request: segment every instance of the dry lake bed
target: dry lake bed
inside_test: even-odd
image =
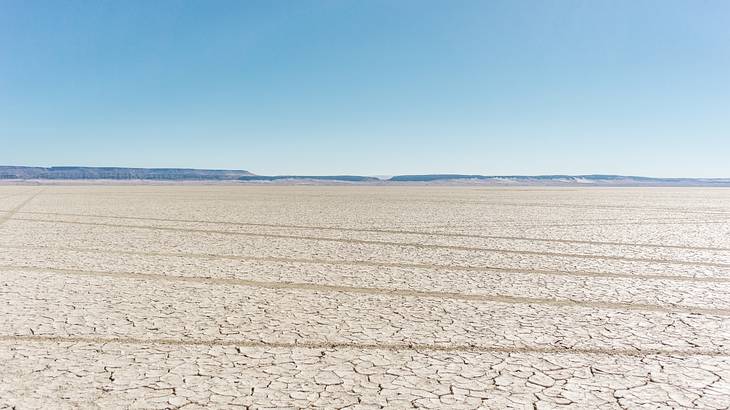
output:
[[[75,186],[4,185],[0,193],[0,408],[309,408],[578,408],[582,409],[685,408],[718,409],[730,407],[730,190],[691,188],[509,188],[382,186],[99,185]]]

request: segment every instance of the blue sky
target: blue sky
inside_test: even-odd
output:
[[[597,1],[169,1],[4,1],[0,2],[0,164],[236,168],[263,174],[353,174],[376,175],[447,172],[491,174],[612,173],[655,176],[730,177],[730,1],[615,0]]]

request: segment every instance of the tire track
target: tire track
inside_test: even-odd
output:
[[[159,222],[171,222],[198,223],[248,227],[289,228],[295,229],[318,230],[348,232],[381,233],[449,237],[484,239],[494,239],[524,241],[554,243],[599,245],[622,246],[693,250],[722,251],[730,251],[730,247],[717,247],[655,244],[645,243],[631,243],[611,241],[599,241],[544,238],[495,235],[488,235],[410,230],[363,228],[351,228],[320,226],[288,224],[276,224],[241,222],[213,221],[182,219],[160,218],[125,216],[112,216],[66,213],[36,212],[17,212],[21,214],[28,214],[113,219],[150,221]],[[552,226],[554,225],[535,225],[539,226]],[[567,226],[558,224],[556,226]]]
[[[730,215],[730,211],[714,209],[702,210],[692,210],[679,208],[663,207],[645,207],[637,206],[615,205],[565,204],[528,203],[514,202],[499,202],[497,203],[484,203],[485,205],[498,206],[530,207],[545,208],[570,209],[592,209],[596,210],[603,209],[613,209],[623,211],[631,210],[644,211],[664,211],[684,214],[717,215],[726,216]]]
[[[456,344],[442,345],[418,343],[367,343],[312,341],[288,342],[239,340],[147,338],[111,337],[23,335],[0,335],[0,342],[13,344],[24,343],[69,343],[73,344],[84,343],[105,345],[112,344],[147,346],[159,345],[189,347],[209,347],[213,346],[255,348],[288,349],[336,349],[369,350],[399,352],[421,352],[483,353],[568,354],[603,355],[642,357],[650,356],[713,357],[721,357],[730,356],[730,352],[721,350],[699,349],[624,349],[548,347],[535,346],[527,347],[512,347],[492,345],[468,344]]]
[[[17,213],[25,206],[34,199],[42,192],[46,189],[41,189],[41,190],[33,194],[15,207],[10,210],[0,217],[0,226],[1,226],[8,221],[14,218],[15,214]]]
[[[621,310],[648,312],[696,314],[730,317],[730,309],[717,309],[675,305],[670,307],[650,304],[609,302],[523,297],[494,294],[472,294],[452,292],[412,290],[393,288],[364,287],[297,282],[260,281],[234,278],[219,278],[192,276],[183,276],[149,273],[127,272],[117,272],[48,268],[29,266],[0,265],[0,271],[19,271],[38,274],[45,272],[68,275],[94,277],[102,276],[106,277],[163,282],[172,282],[193,283],[213,285],[242,286],[278,290],[301,290],[315,292],[336,292],[356,294],[439,299],[493,303],[539,305],[563,307]]]
[[[285,227],[309,229],[326,229],[382,232],[378,229],[358,228],[346,228],[321,226],[301,225],[275,224],[245,222],[225,221],[182,219],[112,215],[86,214],[33,211],[25,211],[21,214],[45,215],[64,216],[86,217],[116,219],[125,219],[159,221],[220,224],[244,226],[254,226]],[[685,217],[676,218],[664,217],[644,217],[640,218],[570,218],[574,221],[595,222],[622,222],[628,219],[633,219],[667,221],[694,222],[702,223],[704,220],[693,219],[689,219]],[[497,223],[502,223],[506,222],[513,223],[525,221],[522,219],[506,219],[502,218],[497,220],[486,220],[482,222]],[[545,226],[536,224],[524,224],[520,226]],[[433,232],[433,234],[440,234],[443,232]],[[425,233],[427,232],[416,231],[416,233]],[[394,231],[397,232],[410,232],[408,231]],[[388,229],[384,232],[390,232]]]
[[[531,203],[524,204],[520,203],[507,203],[511,206],[525,206],[544,207],[563,208],[586,209],[614,209],[623,211],[628,210],[633,210],[644,211],[648,210],[655,211],[663,211],[686,214],[711,215],[715,215],[726,216],[730,215],[730,211],[718,209],[694,210],[680,208],[662,207],[645,207],[637,206],[615,205],[591,205],[569,204],[553,204]]]
[[[683,214],[698,215],[707,215],[726,216],[730,215],[730,211],[719,209],[695,210],[667,207],[649,207],[618,205],[594,204],[570,204],[530,202],[491,202],[478,200],[462,199],[463,200],[449,198],[441,199],[435,199],[429,196],[425,196],[417,200],[421,203],[432,203],[436,204],[447,203],[452,203],[461,205],[468,204],[472,204],[496,207],[503,206],[529,208],[527,207],[566,209],[591,209],[595,210],[608,209],[623,210],[648,211],[665,211]],[[138,195],[148,195],[152,193],[143,191],[134,192],[130,192],[124,193],[86,193],[84,194],[98,195],[102,196],[107,195],[121,196]],[[389,198],[380,200],[385,203],[394,202],[409,202],[413,200]],[[297,196],[320,199],[322,195],[305,195],[297,192]],[[169,197],[182,196],[176,193],[162,194],[157,193],[156,196],[165,197]],[[78,195],[78,193],[64,192],[58,192],[53,195]],[[233,200],[237,201],[249,199],[245,196],[240,196]],[[201,192],[217,193],[217,191],[203,191]],[[271,194],[267,195],[258,194],[262,196],[272,196]]]
[[[526,228],[553,227],[572,227],[587,226],[591,227],[598,226],[639,226],[662,225],[685,225],[726,224],[730,224],[730,220],[701,221],[684,220],[686,221],[663,222],[665,221],[647,222],[626,222],[604,223],[569,223],[523,225],[519,227]]]
[[[483,205],[493,207],[507,206],[525,208],[531,207],[542,208],[571,209],[591,209],[595,210],[608,209],[622,210],[626,211],[630,210],[645,211],[664,211],[685,214],[716,215],[725,216],[730,215],[730,211],[720,209],[694,210],[666,207],[646,207],[621,205],[581,204],[571,204],[528,202],[492,202],[476,200],[440,199],[434,199],[424,198],[419,200],[420,203],[450,203],[462,205],[469,204]],[[407,202],[412,201],[409,199],[393,199],[392,202]]]
[[[0,200],[13,197],[15,196],[22,195],[21,193],[14,193],[12,194],[8,194],[1,196],[0,195]],[[0,210],[0,212],[11,212],[8,210]]]
[[[321,237],[305,235],[295,235],[264,233],[242,232],[169,227],[160,227],[90,222],[55,220],[44,220],[12,217],[6,215],[6,220],[11,218],[18,221],[41,223],[57,223],[75,225],[97,226],[117,228],[194,233],[215,234],[237,236],[306,240],[364,245],[413,247],[420,249],[436,249],[470,251],[522,255],[604,260],[651,263],[670,264],[689,266],[698,266],[730,268],[730,263],[706,262],[698,262],[649,258],[616,256],[534,251],[451,245],[428,244],[403,242]]]
[[[591,219],[583,223],[552,223],[530,224],[521,223],[514,225],[505,225],[505,223],[514,223],[519,221],[511,220],[489,221],[490,225],[479,225],[480,228],[486,227],[501,228],[516,228],[527,229],[531,228],[556,227],[601,226],[640,226],[663,225],[691,225],[714,224],[730,224],[730,220],[698,220],[682,218],[663,218],[654,217],[650,218],[632,218],[641,220],[641,222],[620,222],[626,219],[611,218]],[[66,213],[38,212],[18,212],[25,214],[32,214],[66,216],[91,217],[117,219],[130,219],[177,222],[207,223],[216,224],[225,224],[245,226],[284,227],[307,229],[314,229],[347,230],[347,228],[325,227],[268,224],[219,221],[203,221],[195,220],[129,217],[94,215]],[[356,228],[352,231],[395,233],[411,233],[407,231],[399,231],[359,229]],[[433,235],[449,234],[450,233],[413,231],[412,233]],[[630,246],[663,246],[658,244],[642,244],[620,243]],[[716,250],[725,250],[723,247]],[[604,222],[606,221],[617,221],[615,222]],[[714,251],[715,248],[708,248]],[[657,221],[648,221],[654,219]]]
[[[201,253],[165,252],[152,252],[121,250],[111,250],[87,248],[13,245],[0,245],[0,249],[9,249],[80,252],[88,253],[158,257],[190,258],[213,260],[227,260],[249,262],[253,261],[262,262],[332,265],[359,266],[389,268],[393,268],[441,270],[456,272],[480,272],[491,271],[504,273],[545,275],[571,277],[608,278],[672,281],[681,282],[704,283],[730,283],[730,277],[704,277],[658,274],[642,274],[576,271],[570,271],[511,268],[488,266],[467,266],[411,263],[316,259],[248,256]]]

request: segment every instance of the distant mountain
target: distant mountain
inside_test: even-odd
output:
[[[72,166],[52,167],[47,168],[41,167],[0,166],[0,179],[39,179],[86,180],[90,179],[105,180],[236,180],[243,176],[254,175],[247,171],[241,170],[215,170],[168,168],[132,168],[110,167],[76,167]]]
[[[380,184],[474,185],[493,186],[707,186],[730,187],[730,178],[659,178],[632,176],[593,174],[589,175],[539,175],[533,176],[517,175],[497,176],[458,174],[399,175],[384,179],[368,176],[346,175],[320,176],[284,175],[276,176],[267,176],[257,175],[245,170],[219,170],[172,168],[77,167],[70,166],[46,167],[0,166],[0,180],[146,180],[169,181],[229,181],[292,184],[325,184],[329,183]]]

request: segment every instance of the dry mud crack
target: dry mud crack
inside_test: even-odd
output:
[[[721,189],[483,189],[443,187],[403,187],[396,190],[378,187],[158,186],[0,186],[0,292],[0,408],[436,408],[598,408],[602,409],[657,408],[724,409],[730,407],[730,191]]]
[[[301,235],[291,235],[270,233],[240,232],[224,230],[199,229],[118,224],[108,223],[59,220],[47,219],[48,220],[14,217],[5,218],[34,223],[63,224],[85,225],[118,228],[152,230],[192,233],[226,235],[311,241],[319,241],[381,246],[406,247],[425,249],[437,249],[501,253],[521,255],[529,255],[553,257],[576,258],[638,262],[646,262],[650,263],[716,267],[723,268],[730,268],[730,263],[662,259],[603,255],[572,253],[548,252],[467,246],[374,240],[368,240],[341,238]],[[688,246],[683,249],[693,249]],[[713,250],[725,250],[723,249],[709,249]]]

